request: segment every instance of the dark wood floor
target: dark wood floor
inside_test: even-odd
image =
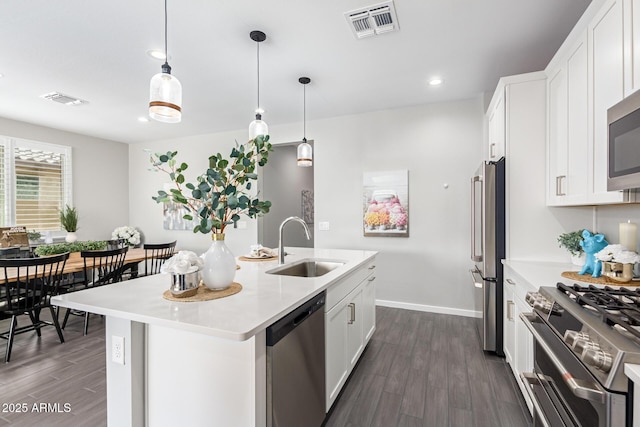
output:
[[[523,409],[523,403],[516,393],[516,385],[504,360],[481,351],[473,319],[381,307],[377,307],[378,329],[326,422],[326,426],[470,426],[515,427],[532,425]],[[30,426],[106,426],[106,398],[104,321],[93,315],[88,336],[82,336],[82,319],[72,317],[65,330],[65,344],[60,346],[54,328],[45,328],[40,339],[29,333],[17,336],[12,353],[12,360],[9,364],[0,363],[0,425]],[[4,340],[0,340],[0,358],[4,359]],[[8,321],[0,321],[0,331],[8,329]],[[25,406],[26,412],[15,412]]]
[[[477,319],[381,307],[377,307],[377,330],[362,358],[333,408],[326,427],[354,426],[466,426],[508,427],[531,426],[531,421],[510,369],[504,359],[482,351],[475,323]]]

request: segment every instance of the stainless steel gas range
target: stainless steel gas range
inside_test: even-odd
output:
[[[534,426],[589,426],[608,427],[631,426],[633,421],[633,390],[624,372],[624,363],[640,363],[640,289],[566,285],[558,283],[556,287],[541,287],[538,292],[527,294],[527,301],[533,308],[533,312],[520,314],[522,320],[534,336],[534,372],[520,374],[534,405]]]

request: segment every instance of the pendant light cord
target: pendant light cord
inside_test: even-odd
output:
[[[259,50],[260,42],[257,42],[257,108],[256,112],[258,113],[260,109],[260,59]]]
[[[306,143],[306,84],[304,84],[303,87],[303,138]]]
[[[167,14],[168,16],[167,9],[167,0],[165,0],[164,8],[165,18],[164,23],[165,47],[165,63],[169,64],[168,63],[168,56],[167,37]]]

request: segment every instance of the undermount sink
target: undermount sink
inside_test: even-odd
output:
[[[269,274],[301,277],[319,277],[345,264],[345,262],[336,260],[327,260],[307,258],[288,264],[283,265],[265,272]]]

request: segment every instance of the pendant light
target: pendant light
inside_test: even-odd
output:
[[[255,120],[250,123],[249,128],[249,138],[253,139],[259,135],[268,135],[268,128],[267,123],[262,120],[262,113],[264,112],[260,107],[260,62],[259,47],[260,43],[266,40],[266,33],[256,30],[250,32],[250,38],[256,42],[257,50],[257,106]]]
[[[313,165],[313,151],[311,145],[307,143],[306,134],[306,86],[311,80],[307,77],[300,77],[298,81],[303,85],[303,138],[302,143],[298,145],[297,150],[297,165],[301,167],[309,167]]]
[[[161,72],[153,76],[150,82],[150,91],[149,116],[155,120],[166,123],[177,123],[181,121],[182,89],[181,84],[177,78],[171,75],[171,68],[168,63],[167,36],[167,0],[165,0],[165,9],[164,7],[165,21],[164,35],[165,37],[165,62],[161,68]]]

